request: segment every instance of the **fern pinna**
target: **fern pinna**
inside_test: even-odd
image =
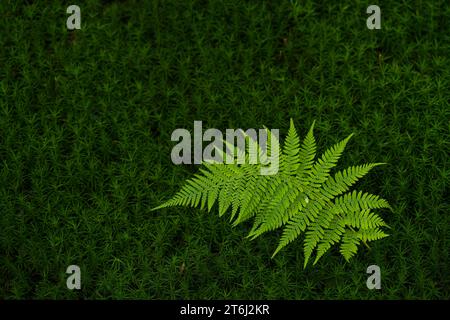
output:
[[[371,163],[349,167],[330,176],[330,171],[337,163],[352,135],[329,148],[321,157],[316,160],[316,142],[313,134],[314,122],[301,144],[291,118],[289,131],[279,158],[279,171],[272,175],[261,175],[260,168],[265,165],[262,159],[264,153],[257,144],[261,155],[259,164],[249,164],[248,160],[244,164],[230,163],[203,163],[204,168],[184,185],[180,191],[170,200],[155,208],[153,210],[173,206],[199,206],[210,211],[217,202],[220,217],[231,210],[231,220],[234,226],[254,217],[253,227],[247,237],[254,239],[268,231],[284,228],[279,243],[272,256],[276,255],[280,250],[304,233],[304,268],[315,251],[314,265],[332,245],[340,243],[340,252],[347,261],[356,253],[360,242],[365,243],[387,237],[382,228],[388,225],[372,210],[383,208],[390,208],[388,202],[378,196],[360,191],[349,191],[350,187],[371,170],[382,163]],[[272,153],[279,149],[269,145],[267,149]],[[269,136],[271,131],[265,130]]]

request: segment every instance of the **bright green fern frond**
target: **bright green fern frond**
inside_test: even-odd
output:
[[[345,224],[350,226],[354,228],[370,229],[381,226],[385,226],[384,221],[376,214],[368,209],[364,210],[351,212],[347,212],[344,217]]]
[[[315,162],[316,142],[313,134],[314,122],[301,144],[292,119],[281,153],[279,149],[279,138],[271,140],[272,131],[265,128],[267,139],[266,146],[259,145],[260,140],[242,131],[246,144],[246,148],[238,148],[223,140],[224,147],[234,160],[229,163],[219,163],[220,161],[205,160],[204,166],[193,178],[189,179],[175,196],[153,210],[174,206],[198,206],[211,211],[217,202],[219,217],[229,212],[233,226],[253,218],[253,225],[247,237],[253,240],[266,232],[281,228],[283,231],[273,256],[304,233],[304,268],[315,254],[314,264],[334,245],[340,244],[340,252],[347,261],[356,254],[359,244],[381,239],[388,235],[381,229],[388,227],[381,217],[376,213],[377,209],[387,208],[392,210],[388,202],[376,195],[349,190],[355,183],[372,169],[382,163],[372,163],[349,167],[330,176],[331,171],[336,165],[352,135],[331,147]],[[268,162],[275,157],[279,159],[279,168],[275,166],[272,171],[267,170],[274,164]],[[216,146],[216,154],[224,159],[225,151]]]
[[[209,193],[215,193],[218,186],[213,184],[213,182],[206,177],[201,175],[198,175],[193,178],[187,181],[180,191],[170,200],[155,208],[151,210],[155,210],[173,206],[189,206],[196,207],[204,198],[203,207],[206,202]]]
[[[329,226],[334,217],[335,213],[331,204],[327,204],[327,206],[323,208],[317,218],[311,223],[306,232],[306,236],[304,242],[304,253],[305,255],[304,266],[305,268],[313,251],[324,237],[326,230]]]
[[[273,176],[269,176],[271,183],[267,185],[259,206],[253,225],[253,227],[249,233],[247,237],[252,239],[256,238],[260,234],[257,230],[265,221],[269,211],[268,209],[272,204],[272,199],[274,199],[275,195],[282,186],[285,181],[278,175]]]
[[[300,141],[293,122],[291,118],[290,122],[290,126],[286,140],[283,149],[283,155],[281,163],[281,170],[283,174],[289,175],[293,175],[297,172],[300,162],[299,154],[300,150]]]
[[[342,219],[338,217],[334,217],[328,228],[324,232],[323,236],[318,245],[317,250],[316,257],[313,263],[315,265],[322,256],[330,249],[333,244],[337,244],[340,240],[342,235],[345,231],[345,224]]]
[[[334,204],[340,207],[341,212],[349,212],[362,210],[369,209],[375,209],[386,208],[391,209],[390,205],[386,200],[379,197],[379,196],[354,190],[353,192],[345,194],[339,197],[335,198]]]
[[[297,238],[306,228],[306,223],[305,223],[303,218],[298,218],[294,217],[293,219],[293,223],[288,224],[284,229],[278,245],[276,249],[272,255],[272,258],[282,249]],[[299,215],[303,215],[305,214],[301,214]]]
[[[290,179],[286,178],[284,183],[280,184],[280,185],[271,196],[270,202],[265,209],[265,214],[261,218],[262,220],[260,225],[257,229],[250,233],[250,237],[253,239],[259,236],[263,233],[277,228],[282,225],[286,218],[287,209],[290,207],[293,202],[297,200],[300,190],[292,185],[292,181]]]
[[[315,139],[313,134],[315,121],[313,123],[305,138],[302,143],[299,154],[299,161],[300,161],[297,174],[299,178],[302,178],[313,166],[316,153],[316,144]]]
[[[388,234],[384,233],[382,230],[377,227],[376,228],[368,229],[358,230],[357,235],[358,238],[364,242],[372,241],[377,240],[384,238],[388,236]]]
[[[241,207],[239,215],[232,225],[234,226],[255,216],[261,201],[264,199],[266,192],[266,187],[270,180],[266,176],[258,174],[254,174],[249,177],[249,181],[246,187],[243,191],[241,195],[240,203]]]
[[[238,179],[236,181],[231,199],[232,203],[232,210],[230,220],[232,222],[242,204],[241,200],[242,200],[241,196],[245,189],[249,188],[255,188],[251,184],[255,182],[250,179],[252,174],[252,166],[245,165],[240,167],[241,169],[242,176]]]
[[[336,196],[348,191],[351,186],[364,176],[373,168],[380,165],[382,165],[385,163],[371,163],[357,166],[353,166],[341,171],[337,172],[334,177],[330,177],[322,187],[321,193],[331,200]]]
[[[358,236],[357,232],[350,230],[346,230],[343,236],[342,241],[340,248],[341,253],[347,261],[353,256],[357,253],[358,247],[360,240]]]
[[[327,180],[330,171],[337,163],[344,150],[346,145],[353,134],[351,134],[345,139],[336,144],[329,149],[325,151],[325,152],[320,159],[316,161],[316,162],[309,173],[309,179],[308,179],[313,186],[320,186],[323,182]]]
[[[233,164],[225,165],[217,164],[210,168],[210,170],[214,169],[212,172],[221,177],[222,181],[220,185],[220,189],[218,192],[219,216],[222,216],[228,209],[232,203],[232,199],[234,192],[235,185],[239,182],[239,179],[243,176],[242,171],[237,165]]]
[[[306,200],[309,198],[305,198],[304,200],[306,204],[303,210],[292,217],[292,219],[288,221],[283,231],[282,235],[280,239],[279,244],[272,256],[273,257],[283,248],[290,243],[296,239],[301,233],[305,231],[307,227],[317,219],[319,215],[326,203],[321,201],[315,200]]]
[[[285,202],[279,207],[275,206],[270,213],[268,210],[266,210],[267,214],[261,217],[264,219],[260,222],[259,227],[250,234],[254,239],[265,232],[277,229],[287,223],[292,217],[300,212],[307,204],[308,198],[302,187],[292,188],[292,186],[289,190],[285,199],[284,198]]]

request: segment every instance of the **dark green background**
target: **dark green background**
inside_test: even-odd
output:
[[[320,1],[74,1],[81,7],[82,29],[70,32],[66,28],[66,1],[0,1],[0,298],[90,298],[178,299],[182,298],[329,299],[450,299],[449,127],[450,109],[450,8],[447,1],[343,1],[323,5]],[[371,251],[362,246],[356,256],[347,264],[335,247],[314,266],[303,270],[302,241],[296,241],[270,260],[280,233],[272,232],[251,242],[243,238],[251,227],[248,223],[232,229],[226,218],[195,209],[176,208],[150,212],[151,208],[170,198],[199,167],[192,165],[174,166],[170,159],[172,131],[178,128],[193,129],[193,120],[202,120],[205,128],[278,128],[284,138],[292,116],[302,137],[315,119],[319,152],[351,133],[355,133],[337,169],[366,162],[386,162],[390,165],[376,168],[355,187],[385,197],[395,210],[380,213],[392,228],[390,237],[373,243]],[[70,263],[82,267],[82,291],[68,291],[65,270]],[[366,267],[372,263],[381,266],[382,291],[366,289]],[[378,3],[382,13],[382,30],[366,29],[366,7]]]

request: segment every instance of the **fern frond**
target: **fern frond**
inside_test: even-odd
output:
[[[367,174],[372,169],[377,166],[385,164],[386,163],[370,163],[366,164],[357,166],[353,166],[341,171],[338,171],[333,177],[329,177],[322,187],[321,193],[331,200],[336,196],[341,194],[349,190],[351,186],[357,182],[361,178]]]
[[[302,178],[313,166],[316,153],[316,142],[313,133],[314,129],[315,121],[314,121],[309,130],[305,138],[302,143],[299,154],[299,161],[300,161],[297,174],[299,178]]]
[[[304,208],[304,210],[293,216],[291,220],[289,220],[283,231],[282,235],[280,239],[279,244],[272,256],[273,257],[283,248],[288,244],[295,240],[302,232],[304,232],[309,225],[316,220],[325,204],[322,200],[308,200],[307,204]]]
[[[286,140],[283,149],[283,157],[281,163],[281,170],[282,174],[290,175],[294,175],[297,171],[300,163],[299,152],[300,154],[300,141],[298,136],[294,125],[292,119],[290,121],[290,126]]]
[[[389,236],[385,233],[382,230],[377,227],[374,227],[376,228],[358,230],[357,233],[357,237],[364,242],[378,240]]]
[[[242,195],[245,189],[250,187],[254,189],[254,186],[250,186],[250,184],[255,181],[250,180],[252,173],[252,166],[246,165],[240,167],[241,171],[241,175],[236,181],[233,188],[234,188],[233,193],[231,197],[232,206],[232,210],[230,218],[230,223],[234,218],[238,211],[242,206]]]
[[[286,218],[285,217],[288,209],[294,201],[296,201],[300,191],[298,188],[293,187],[292,183],[290,179],[286,179],[284,183],[280,184],[280,185],[271,196],[270,201],[265,209],[265,214],[261,216],[261,220],[257,219],[260,223],[259,227],[250,233],[252,240],[259,236],[263,233],[268,231],[273,230],[282,225]]]
[[[270,180],[271,184],[268,184],[264,194],[261,202],[260,202],[258,210],[256,214],[252,229],[250,231],[247,237],[252,239],[256,238],[259,234],[258,230],[260,226],[264,223],[268,214],[268,210],[267,210],[272,203],[272,199],[273,199],[275,195],[281,187],[285,181],[278,175],[274,176],[271,176]]]
[[[313,186],[318,187],[325,181],[327,180],[330,171],[337,163],[344,150],[346,145],[353,134],[350,134],[347,138],[341,141],[333,146],[324,153],[320,159],[316,161],[316,162],[309,173],[309,181]]]
[[[328,228],[334,217],[336,212],[330,203],[328,203],[325,208],[323,208],[317,218],[311,223],[306,232],[306,235],[304,243],[304,253],[305,257],[304,264],[304,268],[305,268],[313,251],[324,237],[327,228]]]
[[[212,181],[217,184],[219,188],[217,198],[218,196],[219,212],[219,216],[222,216],[232,204],[232,197],[234,193],[235,189],[235,185],[238,183],[239,179],[242,175],[242,171],[237,164],[233,164],[225,165],[217,164],[212,165],[208,165],[207,167],[211,172],[213,177],[218,177],[221,179],[218,181],[213,178]]]
[[[354,190],[353,192],[345,194],[339,197],[335,198],[334,204],[340,207],[341,212],[349,212],[362,210],[369,209],[374,209],[387,208],[392,210],[389,204],[386,200],[379,197],[379,196]]]
[[[353,256],[357,253],[358,247],[360,240],[358,236],[357,232],[350,230],[346,230],[343,236],[342,241],[340,248],[341,253],[347,261]]]
[[[253,239],[257,237],[265,232],[277,229],[288,222],[292,217],[300,212],[306,205],[309,200],[304,190],[300,185],[289,190],[288,198],[284,200],[286,201],[279,207],[275,206],[271,212],[266,210],[267,214],[261,216],[262,220],[258,220],[258,228],[253,230],[250,235]],[[281,209],[275,210],[278,208],[283,208]]]
[[[234,146],[227,141],[223,141],[230,161],[223,163],[208,160],[195,176],[188,180],[175,196],[153,210],[174,206],[199,206],[210,211],[217,202],[219,217],[230,211],[230,220],[233,226],[253,218],[253,225],[247,237],[252,240],[266,232],[281,228],[283,229],[278,245],[273,254],[272,258],[282,249],[304,233],[304,268],[315,252],[314,264],[334,245],[340,243],[340,252],[347,261],[357,253],[359,243],[377,240],[389,236],[381,229],[387,225],[374,210],[385,208],[392,209],[387,201],[376,195],[355,191],[349,191],[354,184],[371,170],[383,163],[370,163],[346,168],[331,176],[330,172],[336,165],[352,135],[334,145],[325,151],[321,157],[315,161],[316,151],[316,142],[313,134],[314,122],[301,143],[291,118],[288,134],[281,152],[279,150],[279,140],[266,127],[267,144],[264,148],[245,132],[241,130],[246,142],[246,148],[242,149]],[[279,158],[280,171],[268,172],[270,156]],[[224,152],[216,147],[216,155],[226,160]],[[250,163],[250,158],[259,162]]]
[[[246,187],[243,191],[241,195],[240,203],[241,207],[239,214],[237,218],[233,223],[233,227],[234,226],[251,218],[256,215],[256,213],[258,210],[258,206],[264,197],[266,192],[266,187],[269,182],[267,176],[257,173],[250,176]]]
[[[370,229],[381,226],[385,226],[384,221],[376,214],[368,209],[359,211],[349,212],[345,214],[344,219],[345,224],[354,228]]]
[[[170,200],[157,207],[152,209],[153,210],[174,206],[188,206],[195,207],[204,199],[202,203],[202,207],[203,207],[210,192],[214,193],[217,186],[212,184],[210,180],[206,177],[201,175],[196,175],[195,177],[187,181],[180,191]]]
[[[313,265],[315,265],[322,256],[330,249],[333,244],[339,243],[342,235],[345,231],[345,223],[339,217],[335,217],[332,221],[329,226],[324,232],[323,236],[319,243],[317,247],[317,251],[315,261],[314,259]]]

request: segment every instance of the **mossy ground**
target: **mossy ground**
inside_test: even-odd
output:
[[[59,1],[0,1],[0,298],[56,298],[213,299],[450,299],[449,121],[450,117],[450,8],[445,1],[381,2],[382,30],[366,29],[366,2],[353,1],[325,4],[307,0],[296,6],[293,1],[75,1],[81,7],[82,29],[70,32],[66,28],[66,7]],[[177,128],[193,129],[193,120],[200,120],[209,128],[279,128],[283,138],[287,133],[290,117],[303,137],[314,119],[319,151],[355,132],[337,169],[365,162],[388,162],[365,177],[357,187],[388,199],[395,212],[384,211],[383,218],[391,226],[390,237],[373,243],[370,251],[365,247],[347,264],[336,248],[327,253],[316,266],[303,270],[302,241],[296,241],[270,260],[279,237],[275,231],[250,242],[244,238],[251,225],[232,227],[226,218],[195,209],[174,208],[151,212],[151,208],[170,198],[198,167],[172,165],[170,133]],[[65,270],[70,263],[82,267],[82,291],[68,291]],[[373,263],[381,266],[383,290],[367,290],[365,269]]]

